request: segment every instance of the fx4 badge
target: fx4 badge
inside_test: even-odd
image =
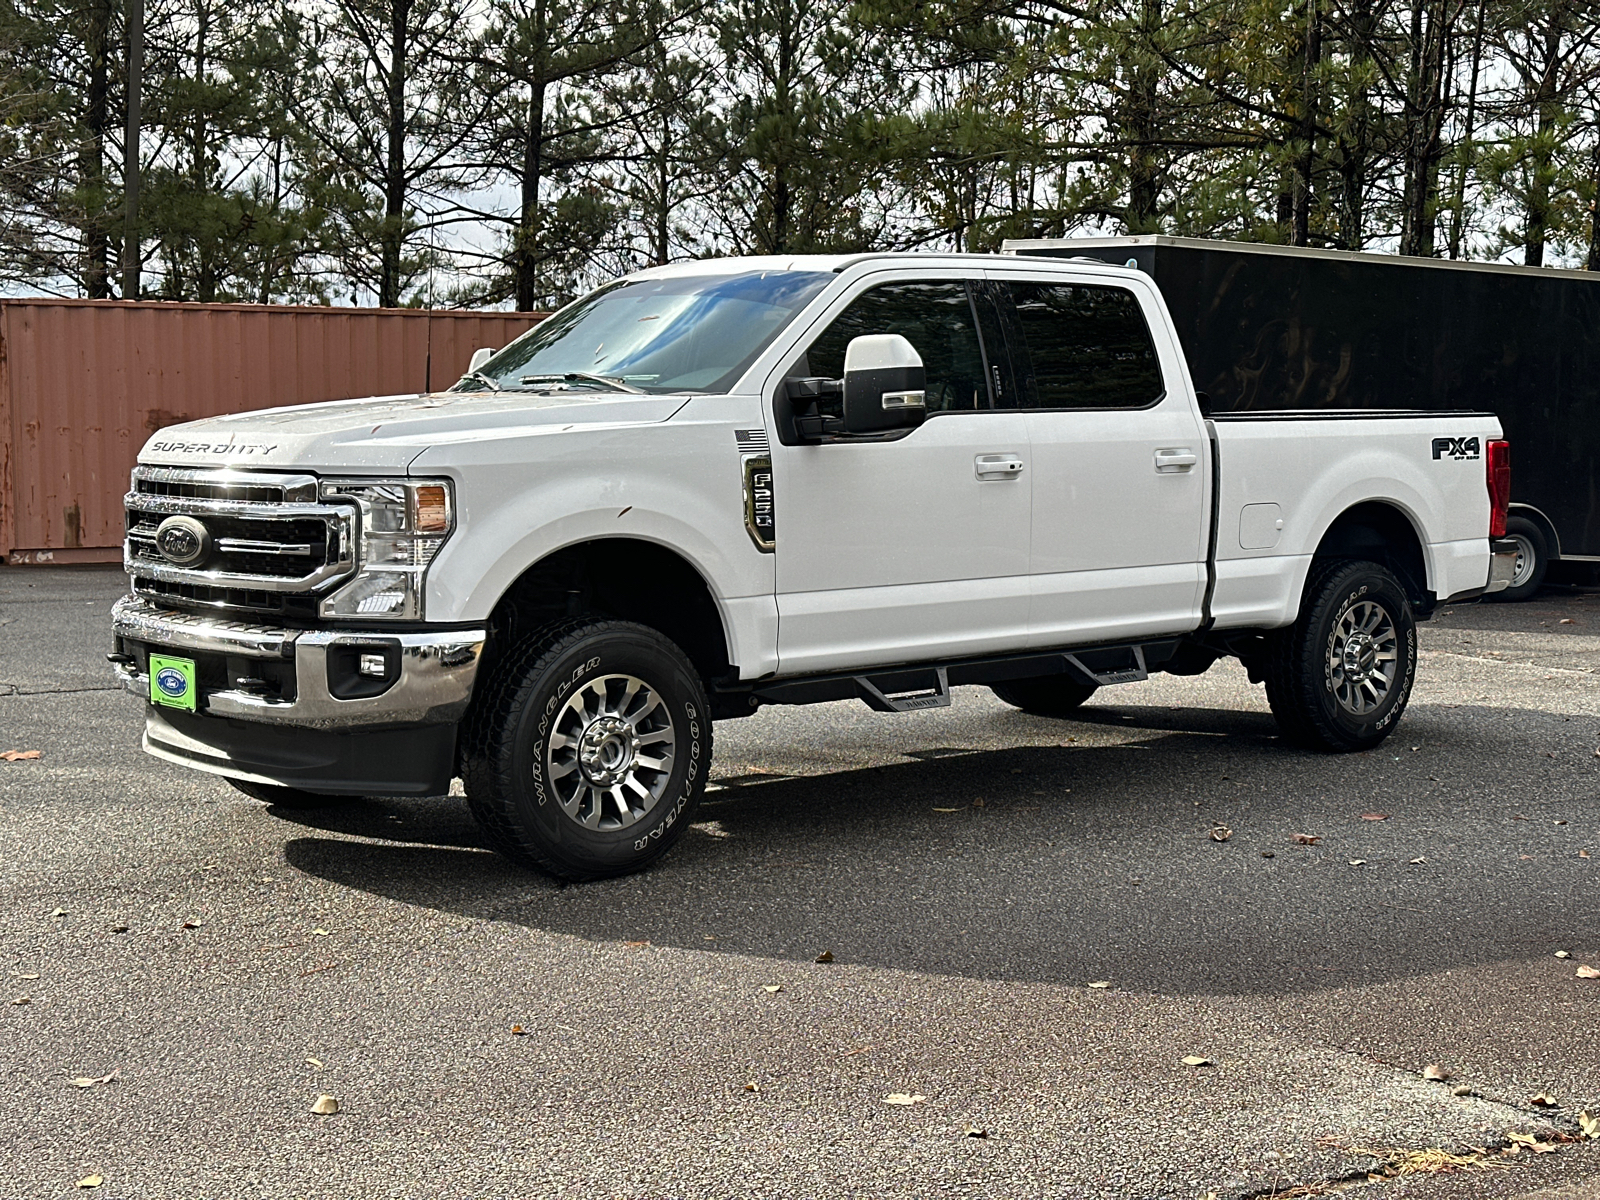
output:
[[[1444,456],[1454,460],[1477,460],[1480,456],[1480,442],[1478,436],[1460,438],[1452,437],[1442,437],[1434,438],[1431,443],[1432,457],[1435,461]]]

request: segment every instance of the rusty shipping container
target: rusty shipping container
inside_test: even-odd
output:
[[[123,531],[122,499],[138,451],[154,431],[182,421],[254,409],[372,395],[389,395],[448,387],[460,376],[477,346],[502,347],[537,321],[537,314],[311,307],[31,299],[0,301],[0,558],[8,563],[118,561]]]

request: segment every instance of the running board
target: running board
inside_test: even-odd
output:
[[[934,681],[931,687],[912,691],[886,691],[870,676],[854,676],[853,680],[860,693],[860,698],[874,711],[902,713],[950,706],[951,698],[946,667],[933,668]],[[904,671],[892,676],[879,676],[885,687],[893,688],[903,681]]]
[[[1076,668],[1102,686],[1148,680],[1148,672],[1142,645],[1133,645],[1125,648],[1131,653],[1132,661],[1130,665],[1108,668],[1104,662],[1107,652],[1102,652],[1094,657],[1101,659],[1101,665],[1090,665],[1076,654],[1067,653],[1062,656]]]

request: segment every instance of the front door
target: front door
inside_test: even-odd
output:
[[[834,305],[823,328],[787,374],[841,378],[846,345],[856,335],[898,333],[908,338],[925,364],[928,417],[919,427],[884,437],[831,437],[821,444],[772,446],[774,483],[780,517],[776,554],[780,673],[807,674],[1021,649],[1028,639],[1030,499],[1026,413],[992,408],[990,364],[973,306],[982,282],[899,271],[870,279]]]
[[[1112,642],[1191,631],[1199,622],[1205,579],[1209,446],[1203,423],[1182,385],[1169,386],[1138,292],[1099,280],[1072,282],[993,271],[990,291],[1006,331],[1013,385],[999,403],[1026,414],[1033,476],[1030,645],[1037,648]],[[1169,361],[1167,376],[1183,367]]]

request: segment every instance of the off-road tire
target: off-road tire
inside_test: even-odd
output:
[[[1032,715],[1057,718],[1069,717],[1098,690],[1098,686],[1079,684],[1065,674],[1052,675],[1012,680],[989,685],[999,699]]]
[[[1523,517],[1511,516],[1506,522],[1506,538],[1517,540],[1519,552],[1519,569],[1510,586],[1490,595],[1490,599],[1505,602],[1518,602],[1532,599],[1544,584],[1550,560],[1549,545],[1543,531],[1535,522]]]
[[[332,795],[308,792],[294,787],[243,780],[229,777],[227,781],[238,791],[249,797],[277,807],[307,810],[335,806],[350,801],[352,797],[345,795]]]
[[[491,666],[462,725],[462,777],[471,810],[493,848],[514,860],[574,883],[634,873],[656,861],[684,834],[701,799],[711,758],[712,734],[708,705],[698,673],[686,655],[660,632],[630,621],[583,618],[560,621],[531,633]],[[578,800],[575,815],[565,809],[573,768],[553,761],[552,733],[589,718],[571,708],[593,685],[612,695],[607,679],[636,679],[658,696],[673,736],[654,745],[671,745],[670,770],[642,769],[661,793],[641,815],[622,825],[616,798]],[[610,815],[596,827],[586,827],[581,816],[595,817],[596,807]],[[591,788],[587,766],[577,778]]]
[[[1336,753],[1368,750],[1380,744],[1395,728],[1406,707],[1414,682],[1417,654],[1415,622],[1403,587],[1385,567],[1368,561],[1338,560],[1316,568],[1306,587],[1300,616],[1293,626],[1276,632],[1269,640],[1265,677],[1268,702],[1285,739],[1304,748]],[[1352,675],[1344,653],[1359,631],[1346,620],[1362,626],[1375,607],[1382,614],[1376,627],[1366,635],[1368,647],[1392,643],[1394,655],[1391,675],[1384,686],[1350,683],[1360,675],[1364,651],[1358,642]],[[1381,668],[1381,651],[1368,660]],[[1352,707],[1371,703],[1364,712]]]

